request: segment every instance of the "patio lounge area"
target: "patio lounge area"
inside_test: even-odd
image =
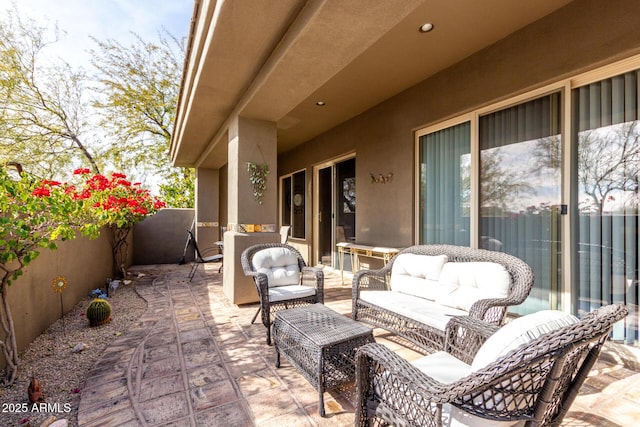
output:
[[[107,349],[92,371],[83,390],[78,417],[79,426],[117,425],[182,426],[213,426],[217,425],[248,426],[348,426],[354,423],[354,385],[325,393],[326,418],[318,416],[318,393],[288,362],[283,361],[281,368],[275,368],[275,349],[265,344],[263,325],[259,322],[250,324],[258,304],[232,305],[222,292],[222,274],[217,273],[219,265],[212,263],[199,270],[191,283],[188,279],[189,265],[158,265],[132,267],[133,272],[145,273],[136,284],[137,292],[148,302],[148,310],[137,323]],[[607,346],[583,387],[562,426],[627,426],[636,424],[640,414],[640,370],[616,355],[617,347]],[[339,273],[325,271],[325,304],[339,313],[351,315],[351,291],[349,279],[342,286]],[[411,360],[421,356],[409,346],[385,331],[375,329],[374,335],[377,342],[385,344],[404,358]]]

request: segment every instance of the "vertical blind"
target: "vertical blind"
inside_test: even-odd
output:
[[[573,233],[576,237],[574,245],[572,296],[574,309],[580,314],[609,303],[625,303],[630,311],[629,316],[614,327],[613,338],[631,344],[638,344],[638,280],[639,250],[638,184],[640,177],[640,131],[638,102],[640,98],[640,71],[634,71],[572,90],[573,130],[572,142],[577,155],[573,166],[575,170],[573,186],[575,194]]]
[[[436,243],[469,246],[470,240],[469,222],[470,216],[470,122],[466,122],[458,125],[422,136],[419,141],[420,177],[419,204],[420,232],[419,241],[425,244],[432,244]]]

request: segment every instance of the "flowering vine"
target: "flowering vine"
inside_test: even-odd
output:
[[[91,175],[91,171],[87,168],[75,169],[74,174],[85,178],[81,187],[69,186],[68,188],[74,199],[86,201],[86,207],[94,219],[92,226],[100,228],[105,226],[110,228],[113,234],[112,248],[114,267],[117,272],[124,277],[126,273],[125,268],[128,255],[128,243],[127,239],[134,225],[165,206],[165,203],[150,194],[149,190],[141,188],[141,183],[131,183],[125,174],[114,172],[109,177],[99,174]]]
[[[83,207],[77,203],[60,182],[47,180],[39,181],[25,173],[21,173],[19,177],[12,177],[0,164],[0,328],[0,347],[6,364],[3,376],[0,381],[8,385],[13,384],[17,375],[18,356],[14,326],[8,299],[10,285],[23,274],[25,267],[38,256],[41,249],[56,249],[57,241],[73,239],[81,221],[78,219]],[[85,232],[90,234],[91,230],[87,228]]]
[[[122,173],[114,173],[109,177],[101,175],[90,175],[90,169],[78,169],[73,173],[84,182],[77,184],[63,183],[52,180],[38,180],[26,173],[20,172],[20,177],[12,177],[0,164],[0,347],[6,363],[4,374],[0,381],[8,385],[14,384],[17,374],[18,356],[14,326],[7,295],[11,284],[24,273],[24,268],[39,255],[41,249],[56,250],[57,242],[75,238],[77,230],[92,238],[97,237],[102,227],[107,226],[112,230],[114,238],[112,246],[115,269],[123,273],[128,250],[127,237],[133,225],[164,206],[163,202],[154,197],[138,183],[131,184]]]

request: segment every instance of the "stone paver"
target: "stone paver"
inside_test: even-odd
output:
[[[317,392],[295,369],[285,362],[279,370],[274,367],[275,350],[265,344],[265,330],[260,322],[250,323],[258,305],[236,306],[229,303],[222,291],[222,275],[217,272],[218,266],[214,264],[200,269],[192,282],[188,282],[187,276],[190,266],[143,266],[130,269],[145,274],[136,282],[136,291],[148,302],[148,310],[138,321],[108,348],[91,371],[82,394],[77,421],[81,427],[105,426],[238,426],[351,426],[354,420],[354,385],[349,385],[325,394],[326,418],[318,416]],[[564,426],[625,426],[640,419],[640,374],[635,367],[628,369],[619,363],[600,360],[565,419]],[[351,311],[350,285],[340,285],[339,275],[328,273],[326,277],[325,304],[344,315]],[[421,356],[416,352],[388,339],[387,332],[376,330],[376,339],[410,360]]]

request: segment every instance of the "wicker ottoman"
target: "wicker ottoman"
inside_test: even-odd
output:
[[[354,359],[357,349],[365,344],[374,342],[372,329],[332,310],[321,304],[316,304],[276,312],[273,328],[274,343],[276,351],[276,367],[280,367],[280,357],[281,353],[319,392],[319,414],[325,416],[323,393],[340,385],[355,380],[355,368]]]

